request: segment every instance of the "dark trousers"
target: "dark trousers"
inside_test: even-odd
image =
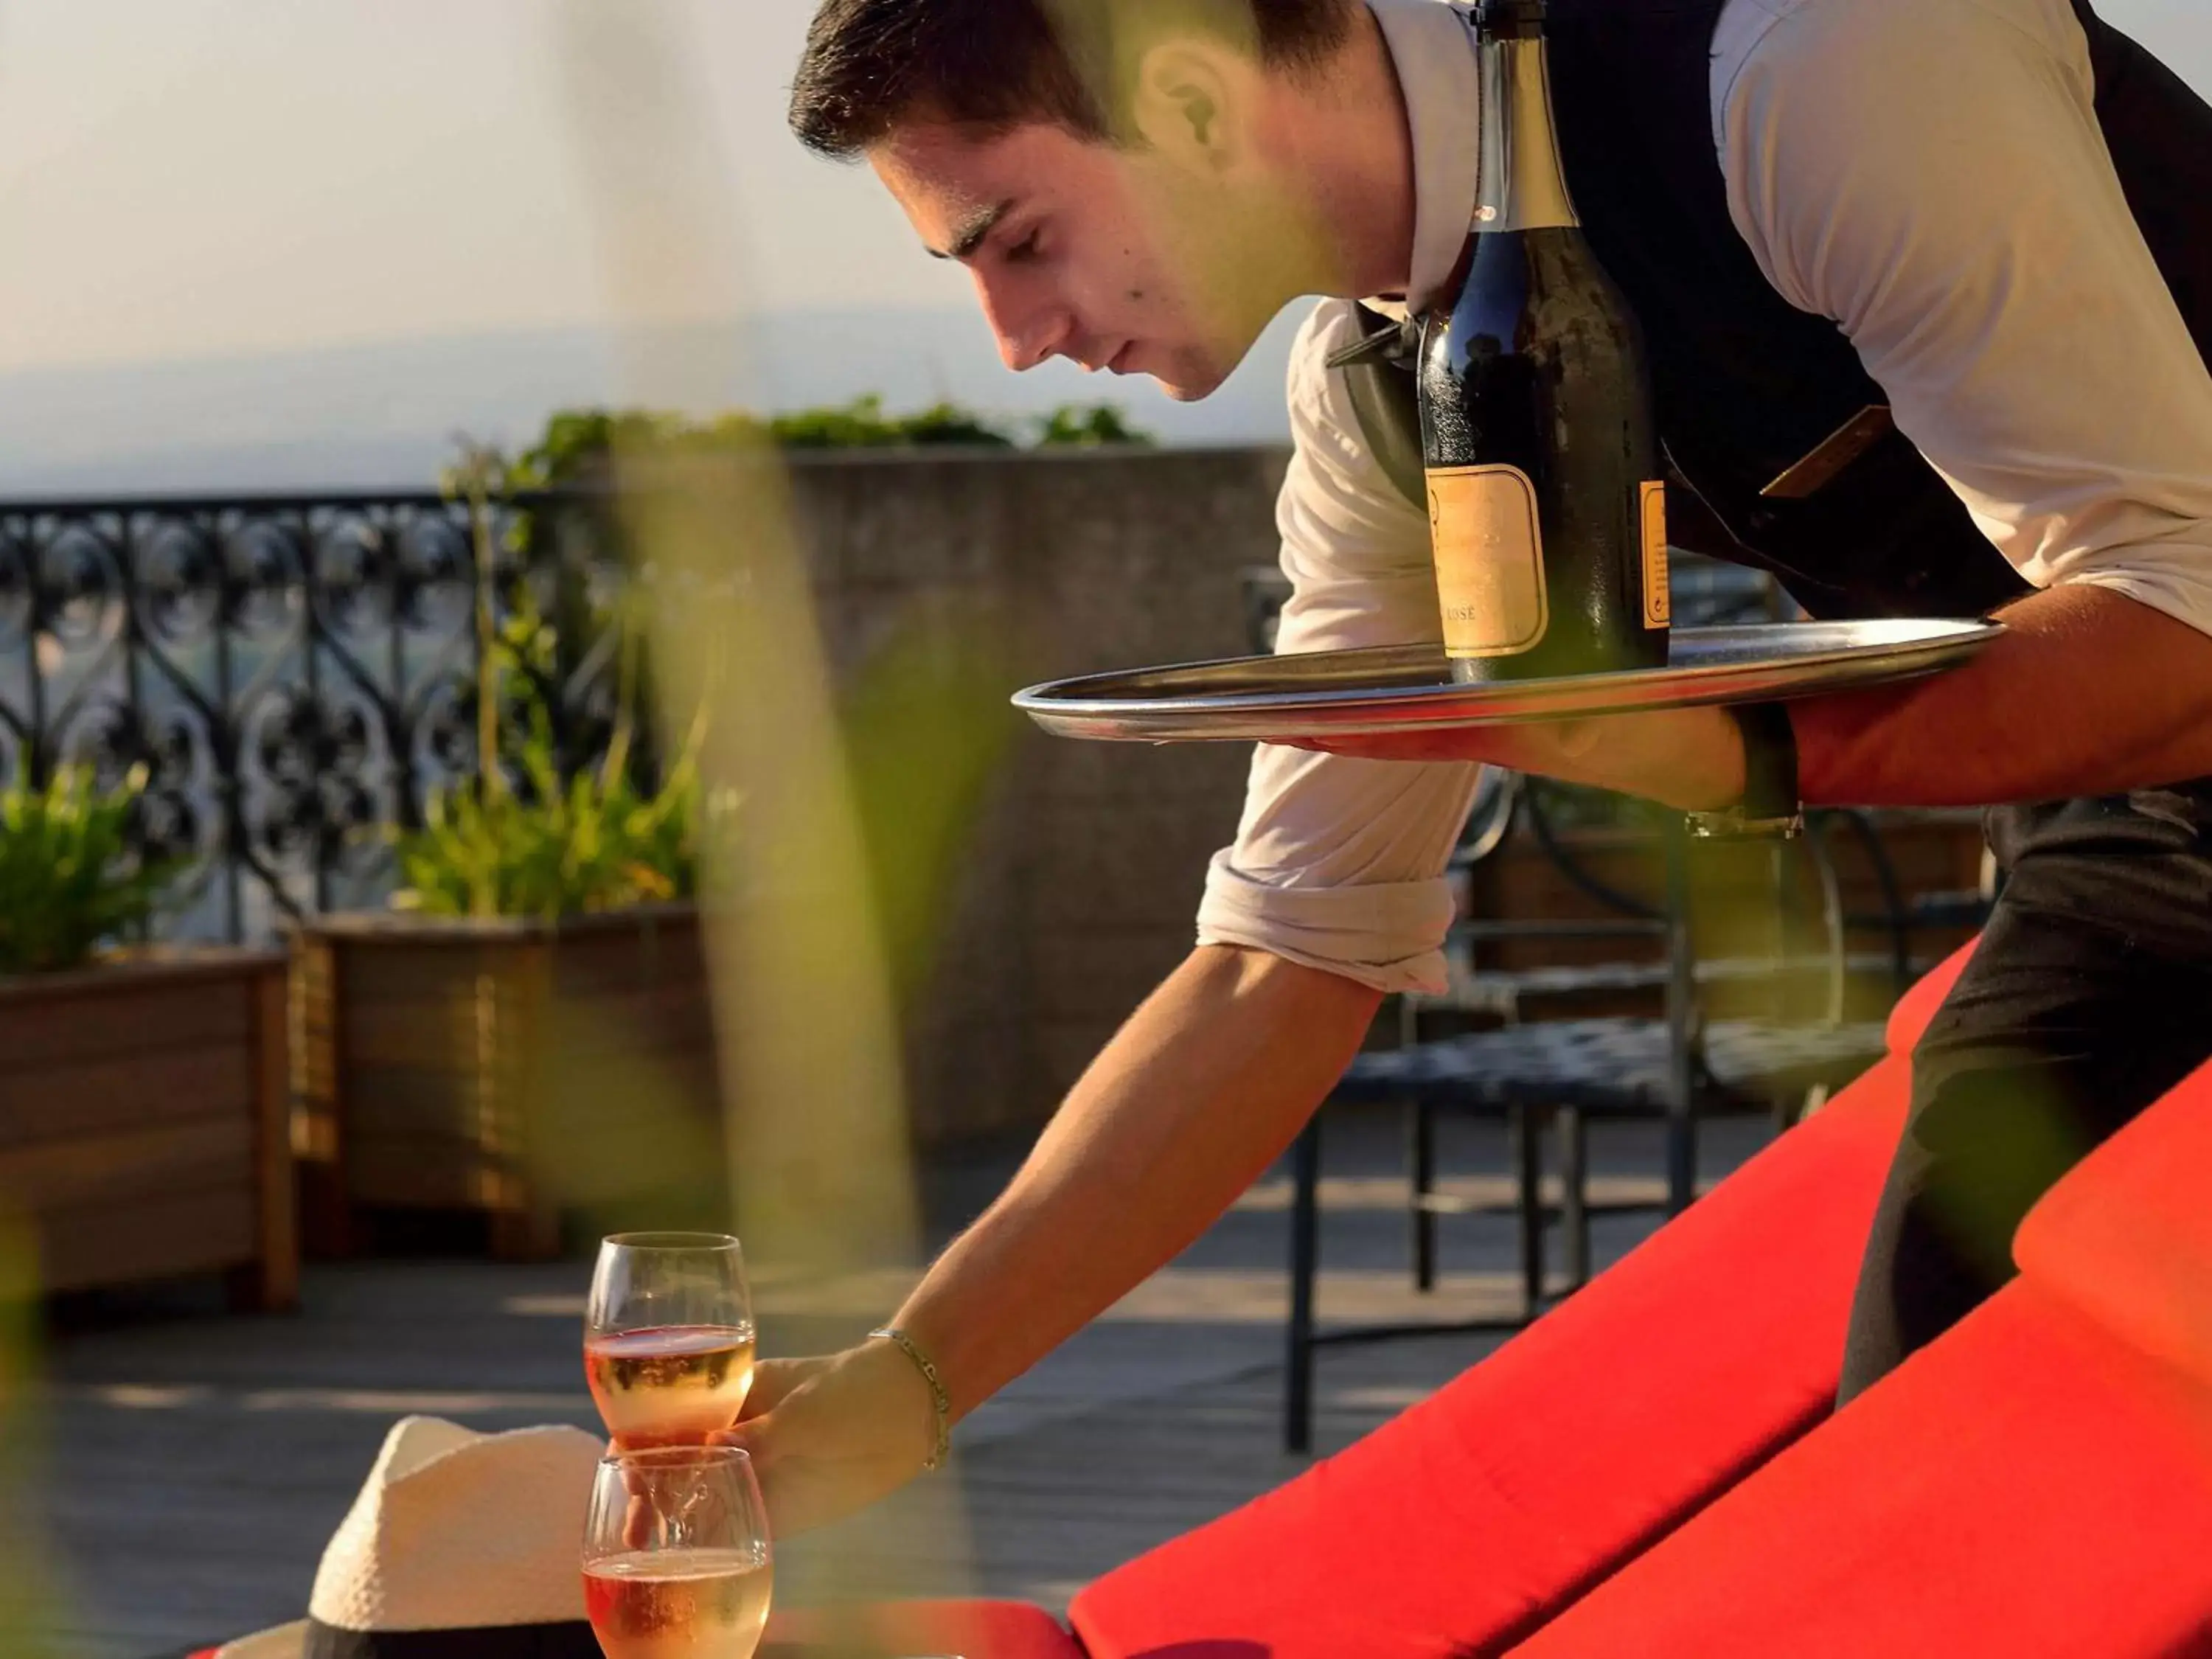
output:
[[[2116,798],[1996,809],[1987,816],[1990,843],[2008,878],[1980,946],[1914,1052],[1911,1114],[1877,1212],[1851,1313],[1839,1398],[1845,1402],[1952,1325],[2011,1278],[2014,1230],[2036,1200],[2091,1150],[2212,1056],[2212,781]]]

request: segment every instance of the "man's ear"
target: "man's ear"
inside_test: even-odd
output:
[[[1245,66],[1225,48],[1196,40],[1164,42],[1147,50],[1138,66],[1131,110],[1134,127],[1146,146],[1170,161],[1210,174],[1226,171],[1242,157],[1248,76],[1236,72]]]

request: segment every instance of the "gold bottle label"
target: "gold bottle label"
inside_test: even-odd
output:
[[[1664,483],[1649,480],[1641,485],[1644,626],[1647,629],[1668,628],[1671,622],[1671,597]]]
[[[1526,473],[1510,465],[1485,465],[1431,469],[1426,472],[1434,562],[1436,566],[1446,654],[1454,659],[1493,658],[1525,653],[1540,642],[1548,627],[1548,603],[1534,486]]]

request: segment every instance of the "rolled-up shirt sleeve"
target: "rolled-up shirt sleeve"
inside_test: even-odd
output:
[[[2135,221],[2104,143],[2085,38],[2067,0],[1739,0],[1717,42],[1715,99],[1733,218],[1771,281],[1795,306],[1836,319],[1890,398],[1897,423],[1960,496],[1985,536],[2033,585],[2109,587],[2212,634],[2212,380]]]
[[[1454,914],[1445,867],[1469,807],[1480,769],[1473,764],[1377,762],[1263,744],[1255,747],[1237,839],[1212,859],[1197,921],[1200,943],[1257,948],[1388,992],[1442,989],[1445,975],[1442,945]],[[1440,629],[1426,520],[1398,495],[1366,450],[1340,377],[1326,368],[1324,356],[1357,334],[1357,310],[1346,301],[1324,301],[1307,321],[1292,351],[1288,393],[1295,450],[1277,506],[1283,568],[1293,587],[1282,616],[1276,649],[1288,653],[1434,641]]]

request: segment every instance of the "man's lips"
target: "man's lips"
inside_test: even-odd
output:
[[[1128,360],[1139,343],[1133,340],[1127,340],[1109,355],[1100,356],[1086,352],[1064,352],[1060,354],[1074,362],[1086,373],[1111,372],[1118,374],[1128,373]]]

